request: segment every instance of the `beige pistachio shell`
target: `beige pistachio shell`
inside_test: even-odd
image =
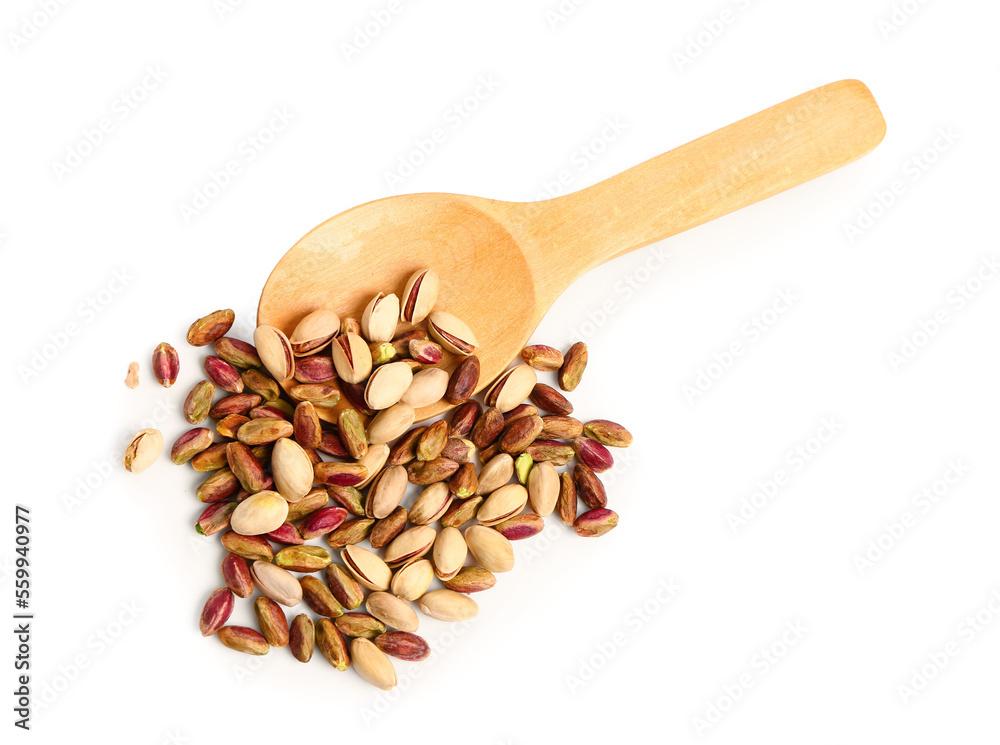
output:
[[[509,482],[514,474],[514,461],[512,456],[506,453],[501,453],[496,455],[484,465],[479,475],[476,495],[482,495],[489,494]]]
[[[497,531],[492,528],[481,525],[473,525],[465,530],[465,539],[470,551],[478,564],[485,569],[493,573],[504,573],[514,568],[514,553],[510,541]]]
[[[412,382],[413,374],[409,366],[402,362],[393,362],[381,366],[372,373],[366,385],[364,396],[366,404],[371,408],[377,410],[383,410],[399,402]]]
[[[404,434],[414,422],[416,414],[413,406],[404,402],[400,402],[377,413],[369,424],[367,435],[369,442],[375,444],[388,443]]]
[[[297,502],[306,496],[312,489],[314,481],[314,464],[305,451],[299,444],[289,438],[281,438],[274,443],[271,458],[271,468],[276,490],[283,497],[290,502]]]
[[[376,443],[369,446],[368,451],[365,456],[357,460],[357,463],[366,467],[368,475],[363,481],[356,485],[358,488],[362,488],[369,484],[380,471],[388,460],[390,449],[388,445],[383,443]]]
[[[340,318],[336,312],[326,309],[318,309],[305,316],[297,325],[288,339],[296,356],[303,356],[316,353],[327,347],[340,331]]]
[[[355,545],[348,545],[340,553],[341,559],[348,570],[362,586],[370,590],[381,591],[387,590],[391,584],[392,573],[386,563],[373,552]]]
[[[449,313],[442,311],[436,311],[430,314],[428,321],[428,329],[432,337],[446,349],[452,353],[467,356],[475,353],[479,343],[472,331],[464,321]]]
[[[366,608],[371,615],[380,620],[387,626],[401,631],[414,632],[418,630],[419,620],[415,611],[406,601],[389,592],[378,591],[370,594],[366,600]]]
[[[252,536],[261,535],[274,531],[286,521],[288,512],[288,502],[276,491],[264,490],[251,495],[239,503],[230,518],[230,528],[235,532],[241,535]]]
[[[518,365],[502,375],[487,392],[486,401],[504,413],[512,410],[528,399],[537,382],[537,375],[535,370],[527,365]]]
[[[253,341],[259,357],[265,367],[278,382],[291,378],[294,374],[295,368],[295,359],[291,344],[283,332],[272,326],[263,325],[256,328],[253,335]]]
[[[409,511],[409,522],[414,525],[426,525],[438,521],[452,503],[453,497],[447,482],[443,481],[432,484],[424,489],[414,500]]]
[[[402,294],[400,318],[403,322],[417,323],[421,322],[430,314],[438,298],[440,281],[437,273],[432,269],[422,269],[414,273],[409,279]]]
[[[477,518],[482,525],[491,526],[503,521],[521,512],[527,503],[529,495],[527,489],[519,484],[507,484],[495,490],[484,502],[477,513]]]
[[[471,598],[464,594],[448,589],[432,590],[423,596],[417,601],[421,612],[430,617],[440,620],[453,622],[470,620],[478,616],[478,604]]]
[[[416,526],[404,531],[391,542],[385,549],[384,560],[386,564],[395,565],[402,564],[422,556],[430,551],[437,534],[436,530],[430,526]]]
[[[159,457],[163,449],[163,436],[157,429],[143,429],[131,440],[125,451],[123,458],[123,465],[126,471],[137,474],[145,470]]]
[[[351,656],[354,668],[363,679],[379,689],[387,691],[395,687],[397,683],[396,674],[390,658],[372,642],[365,638],[356,638],[351,643]]]
[[[287,571],[267,561],[257,560],[252,566],[251,571],[257,588],[263,595],[280,604],[290,607],[297,605],[302,599],[302,587],[298,580]]]
[[[435,576],[434,569],[431,561],[424,559],[419,559],[403,566],[397,570],[392,580],[390,589],[393,594],[405,600],[416,601],[427,592]]]
[[[550,516],[555,508],[559,496],[560,486],[560,479],[553,463],[546,461],[535,463],[529,474],[528,481],[528,492],[531,505],[535,513],[542,517]]]
[[[432,557],[436,575],[443,580],[452,579],[461,569],[464,564],[468,554],[468,547],[460,531],[453,527],[444,527],[435,540]]]
[[[368,345],[357,333],[347,332],[337,337],[332,346],[331,355],[336,372],[341,379],[350,384],[359,384],[366,380],[371,372],[373,363]]]
[[[411,383],[400,400],[416,408],[421,408],[436,403],[442,399],[447,389],[450,378],[449,373],[443,369],[434,367],[421,370],[413,375]]]
[[[370,301],[363,314],[360,322],[362,334],[372,343],[389,342],[394,338],[400,311],[400,303],[398,298],[394,293],[387,296],[380,293]]]

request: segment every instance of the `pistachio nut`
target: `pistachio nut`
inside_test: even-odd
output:
[[[264,490],[251,495],[239,503],[231,518],[231,529],[237,533],[247,536],[263,535],[276,529],[286,520],[288,509],[288,503],[278,492]]]
[[[291,437],[294,433],[294,428],[291,422],[281,419],[266,417],[251,420],[240,427],[237,433],[237,439],[247,445],[251,446],[273,443],[280,439]]]
[[[430,333],[444,348],[453,353],[466,356],[474,354],[478,346],[478,342],[472,331],[462,320],[451,314],[443,311],[437,311],[430,314],[428,321],[428,329]]]
[[[181,435],[174,443],[171,449],[171,459],[174,464],[181,465],[190,461],[193,457],[202,452],[212,445],[213,436],[211,431],[206,428],[194,428]]]
[[[378,519],[387,517],[401,502],[405,494],[407,486],[407,473],[404,466],[388,466],[379,473],[371,483],[366,503],[366,516]]]
[[[365,516],[365,504],[366,498],[357,487],[339,486],[326,487],[329,496],[352,515],[361,516]]]
[[[422,661],[428,658],[431,650],[429,644],[421,637],[413,633],[402,631],[390,631],[378,636],[373,640],[376,646],[387,655],[406,661]]]
[[[527,489],[519,484],[508,484],[501,487],[490,494],[479,509],[477,517],[482,525],[491,526],[503,521],[523,510],[529,498]]]
[[[392,343],[386,342],[369,343],[369,348],[372,359],[373,368],[386,364],[400,357],[397,349]]]
[[[340,335],[345,335],[349,333],[352,333],[360,335],[361,331],[360,323],[354,317],[345,317],[341,323]]]
[[[413,375],[410,383],[400,400],[416,408],[421,408],[435,403],[441,400],[447,388],[449,380],[449,375],[444,369],[432,367],[420,371]]]
[[[479,455],[480,461],[484,464],[488,463],[492,459],[501,452],[500,449],[499,442],[494,442],[493,444],[479,451]]]
[[[474,525],[465,529],[464,535],[470,551],[478,564],[489,571],[495,573],[509,572],[514,566],[514,552],[509,540],[493,528],[482,525]]]
[[[212,355],[205,357],[203,369],[207,377],[219,388],[230,393],[238,394],[244,390],[244,383],[240,374],[232,365],[219,357]]]
[[[215,341],[214,346],[215,354],[235,367],[246,369],[261,367],[262,363],[255,347],[244,341],[228,337],[223,337]]]
[[[484,497],[480,496],[476,496],[465,500],[455,500],[440,518],[441,524],[446,527],[460,527],[476,517],[479,508],[484,501]]]
[[[569,416],[551,415],[542,417],[543,428],[539,438],[566,439],[570,440],[581,435],[583,431],[583,424],[577,419]]]
[[[504,427],[507,428],[511,423],[517,419],[534,415],[538,415],[539,413],[536,407],[530,404],[523,403],[516,406],[512,409],[504,414]]]
[[[526,365],[518,365],[502,374],[488,390],[485,399],[487,406],[494,406],[503,413],[510,411],[524,402],[531,393],[537,382],[537,375],[534,369]]]
[[[416,446],[422,434],[427,430],[427,426],[421,426],[408,431],[392,447],[390,451],[388,462],[393,465],[405,465],[413,461],[416,457]],[[391,411],[395,407],[390,407],[386,412]],[[385,412],[380,412],[379,416],[385,413]]]
[[[454,494],[457,499],[466,499],[474,495],[478,487],[478,480],[475,468],[472,463],[468,462],[460,465],[458,469],[449,481],[449,490]]]
[[[567,464],[574,458],[575,454],[573,447],[557,440],[545,439],[537,439],[525,448],[525,454],[530,457],[532,461],[537,462],[546,461],[555,466],[562,466]]]
[[[449,489],[449,485],[443,482],[439,482],[426,486],[414,500],[409,511],[408,520],[414,525],[428,525],[438,520],[445,512],[452,503],[453,497]]]
[[[351,662],[346,641],[333,621],[328,618],[319,618],[315,625],[315,638],[316,646],[328,663],[336,669],[343,671],[349,667]]]
[[[613,457],[605,446],[590,438],[581,436],[574,439],[572,445],[578,461],[588,466],[596,473],[602,473],[610,469],[614,463]]]
[[[368,442],[363,423],[357,410],[346,408],[340,412],[338,419],[338,431],[339,437],[348,454],[355,459],[363,457],[367,453]]]
[[[354,666],[359,675],[367,682],[384,691],[390,690],[396,686],[397,682],[396,674],[391,662],[386,654],[379,649],[372,641],[364,638],[355,638],[351,643],[350,648]]]
[[[309,545],[294,545],[281,549],[275,556],[274,561],[276,565],[289,571],[308,573],[319,571],[329,566],[332,560],[328,551],[322,547]]]
[[[600,479],[593,470],[583,463],[579,463],[574,467],[573,478],[577,493],[586,506],[592,510],[607,507],[607,497],[605,489]]]
[[[288,571],[268,562],[259,560],[254,562],[251,569],[255,583],[261,594],[287,607],[295,607],[302,599],[302,588],[298,581]]]
[[[522,453],[515,459],[515,472],[521,484],[527,485],[531,472],[534,466],[534,460],[526,453]]]
[[[155,349],[152,356],[152,367],[156,380],[165,388],[171,387],[176,381],[179,371],[179,355],[173,346],[165,342],[159,344]]]
[[[438,532],[432,527],[426,526],[416,526],[404,531],[387,546],[384,553],[384,562],[390,566],[398,566],[419,558],[430,552]],[[386,582],[386,587],[376,589],[388,589],[389,582]]]
[[[563,391],[571,392],[578,386],[588,362],[588,350],[586,344],[582,342],[577,342],[571,346],[565,355],[563,364],[559,371],[557,377],[559,386]]]
[[[378,520],[373,527],[369,536],[369,542],[372,548],[380,549],[392,542],[403,530],[407,524],[408,514],[404,507],[398,506],[386,517]]]
[[[444,447],[441,452],[441,456],[462,464],[470,463],[476,451],[475,445],[470,440],[456,437],[449,437]]]
[[[368,538],[375,523],[375,519],[362,517],[344,522],[330,533],[327,538],[328,545],[335,550],[350,545],[361,543]]]
[[[339,603],[347,610],[355,610],[364,600],[364,591],[361,586],[344,567],[338,564],[332,564],[326,569],[325,578],[332,593]]]
[[[289,648],[296,659],[301,662],[305,663],[310,661],[315,647],[315,627],[313,621],[308,615],[303,613],[296,616],[290,625],[289,640]]]
[[[353,638],[361,638],[374,639],[379,635],[386,632],[386,627],[381,621],[365,613],[355,612],[345,614],[334,621],[337,629],[345,636]]]
[[[558,500],[560,485],[559,475],[552,463],[546,461],[536,463],[530,472],[527,487],[532,508],[540,517],[547,517],[554,511]]]
[[[573,412],[573,405],[559,391],[552,387],[542,383],[538,383],[534,387],[530,395],[530,399],[538,408],[552,413],[558,415],[567,416]]]
[[[412,601],[418,600],[422,595],[426,593],[435,575],[434,568],[430,560],[420,559],[405,565],[397,570],[391,581],[390,590],[393,594],[405,600]]]
[[[370,422],[367,433],[368,442],[375,444],[385,444],[403,435],[415,420],[415,409],[407,403],[401,402],[380,411]]]
[[[487,407],[474,424],[469,437],[477,448],[484,449],[496,442],[503,430],[503,414],[495,407]]]
[[[421,612],[430,617],[444,621],[466,621],[475,618],[478,614],[478,604],[467,595],[448,589],[430,591],[420,598],[418,604]]]
[[[356,333],[347,332],[336,338],[332,347],[332,360],[338,376],[348,384],[357,384],[367,379],[372,369],[372,358],[366,342]]]
[[[438,535],[434,542],[432,557],[435,572],[439,579],[446,580],[453,578],[463,566],[468,554],[468,548],[460,531],[453,527],[444,527]]]
[[[356,409],[362,414],[366,416],[374,416],[376,412],[368,406],[364,398],[365,384],[351,384],[340,380],[339,386],[346,402]]]
[[[420,323],[431,313],[438,297],[440,282],[438,275],[433,269],[422,269],[413,273],[407,281],[402,296],[400,319],[408,323]]]
[[[321,436],[320,444],[316,449],[321,452],[336,457],[348,457],[349,455],[345,446],[342,440],[337,432],[324,431]]]
[[[277,648],[282,648],[288,645],[289,633],[287,619],[279,605],[268,597],[258,596],[254,602],[254,610],[260,631],[270,645]]]
[[[332,384],[336,376],[336,371],[332,357],[326,354],[320,354],[297,358],[293,377],[299,384]]]
[[[632,434],[620,424],[606,420],[592,420],[583,425],[582,432],[588,437],[604,446],[624,448],[629,447],[633,441]]]
[[[341,552],[341,558],[345,566],[362,586],[370,590],[387,590],[390,585],[392,573],[386,562],[372,552],[355,545],[347,545]]]
[[[341,393],[336,387],[322,383],[306,383],[292,386],[289,390],[291,396],[300,401],[307,401],[320,408],[335,408],[340,401]]]
[[[253,593],[254,585],[251,573],[245,559],[234,553],[228,552],[221,565],[222,575],[227,586],[237,597],[246,598]]]
[[[577,534],[582,537],[598,537],[605,534],[617,526],[619,519],[618,514],[612,510],[604,508],[590,509],[578,517],[573,525]]]
[[[496,583],[496,578],[492,573],[478,566],[463,567],[452,579],[443,581],[446,588],[462,593],[470,593],[483,591],[492,588]]]
[[[187,396],[183,405],[183,413],[186,420],[192,424],[199,424],[205,421],[211,408],[216,389],[215,384],[207,380],[202,380],[195,384]]]
[[[364,457],[358,460],[357,465],[365,467],[367,474],[359,484],[355,485],[362,489],[381,471],[387,460],[389,455],[390,449],[388,445],[383,443],[371,443],[369,447],[368,452]]]
[[[299,581],[302,587],[303,599],[309,608],[321,616],[331,618],[340,617],[344,612],[344,608],[328,586],[318,579],[311,576],[301,577]]]
[[[428,343],[428,334],[423,330],[418,328],[402,334],[394,338],[391,342],[397,356],[402,357],[412,356],[410,352],[410,348],[411,342],[417,342]]]
[[[208,536],[216,533],[229,527],[232,513],[237,506],[235,502],[216,502],[208,505],[197,520],[195,526],[196,531],[201,535]]]
[[[287,421],[291,421],[294,415],[294,411],[288,402],[281,400],[274,400],[274,401],[256,406],[249,410],[248,415],[249,419],[272,418],[281,419]]]
[[[277,382],[272,378],[256,369],[249,369],[241,373],[241,377],[244,382],[245,387],[261,396],[265,402],[269,402],[277,400],[281,394],[281,389]]]
[[[407,473],[410,483],[423,486],[448,479],[459,469],[459,464],[446,458],[439,457],[429,461],[414,461],[406,466]]]
[[[493,526],[498,532],[510,541],[521,540],[540,534],[544,528],[544,521],[539,515],[532,513],[524,513],[510,518]]]
[[[326,506],[329,500],[329,494],[324,487],[318,487],[311,490],[305,497],[289,506],[288,520],[293,521],[306,516],[319,509]]]
[[[552,347],[544,345],[531,345],[523,349],[521,353],[521,357],[526,364],[539,371],[556,371],[563,365],[564,357],[560,351]]]
[[[443,359],[443,350],[441,346],[428,340],[417,339],[413,339],[408,342],[408,351],[412,359],[423,364],[436,365]],[[450,376],[446,374],[445,379],[445,390]],[[444,390],[441,391],[443,396]]]
[[[225,336],[232,326],[235,320],[235,312],[229,308],[215,311],[193,322],[187,331],[187,342],[193,346],[206,346]]]
[[[125,380],[126,385],[131,389],[137,388],[139,384],[138,371],[139,373],[139,367],[138,363],[133,361],[129,365],[126,379]]]
[[[500,453],[485,464],[479,474],[476,494],[481,495],[490,494],[509,482],[514,473],[514,461],[511,455],[506,453]]]
[[[472,400],[459,405],[456,408],[453,412],[450,424],[450,437],[459,438],[466,438],[471,432],[475,423],[479,418],[482,412],[482,408],[477,401]]]
[[[162,435],[157,429],[144,429],[132,438],[125,450],[123,457],[123,465],[126,471],[137,474],[147,469],[161,454],[163,447],[163,440]]]
[[[292,333],[288,338],[295,356],[305,356],[322,350],[336,337],[340,329],[340,319],[337,313],[326,309],[318,309],[308,314],[300,320]]]
[[[305,541],[298,529],[291,522],[286,519],[286,522],[273,531],[264,535],[267,540],[288,545],[302,545]]]
[[[406,602],[397,596],[384,591],[372,592],[365,601],[365,605],[370,615],[382,621],[387,627],[409,632],[415,632],[419,626],[419,621],[415,611]]]
[[[240,488],[239,482],[230,469],[224,468],[215,472],[199,485],[196,490],[196,496],[202,503],[213,503],[227,500],[236,495]]]
[[[262,325],[256,328],[253,335],[253,342],[264,366],[277,381],[283,381],[293,377],[296,365],[295,357],[290,341],[282,331],[272,326]]]
[[[543,426],[541,418],[535,415],[515,419],[504,431],[499,440],[501,450],[511,454],[518,454],[523,452],[530,444],[536,440]]]
[[[577,514],[577,498],[575,485],[571,474],[563,472],[559,474],[560,484],[560,488],[558,497],[556,511],[564,525],[572,527],[575,522]]]
[[[293,417],[293,433],[296,441],[304,448],[315,449],[321,444],[322,436],[321,422],[313,404],[307,401],[302,401],[296,406]]]
[[[234,608],[235,603],[232,591],[227,587],[223,587],[212,592],[203,608],[200,619],[200,629],[203,636],[210,636],[218,632],[225,624],[231,615]]]
[[[245,424],[251,420],[247,417],[239,414],[230,414],[219,420],[216,424],[216,431],[220,437],[228,439],[233,439],[237,438],[239,429]]]
[[[409,367],[402,363],[390,363],[376,369],[369,378],[365,390],[365,403],[375,411],[386,409],[400,401],[413,379],[413,375]]]
[[[449,382],[444,395],[446,401],[454,405],[463,404],[470,401],[478,386],[481,373],[481,364],[477,356],[471,355],[460,361],[450,375]]]
[[[322,462],[314,466],[314,481],[327,485],[342,486],[359,486],[368,477],[368,472],[365,466],[359,463]]]
[[[348,513],[346,509],[338,507],[325,507],[312,513],[303,520],[300,526],[300,532],[305,540],[310,540],[330,533],[344,523]]]
[[[400,303],[398,298],[394,293],[386,296],[379,292],[369,303],[363,313],[360,323],[363,336],[371,342],[388,342],[393,339],[400,314]]]
[[[272,547],[263,536],[245,536],[232,531],[223,534],[221,541],[223,547],[228,551],[251,561],[259,560],[269,562],[275,557]]]
[[[415,450],[417,460],[424,461],[430,461],[440,456],[448,439],[448,424],[443,420],[438,420],[428,427],[420,437]]]
[[[227,396],[216,403],[210,408],[209,415],[215,419],[221,419],[232,414],[247,415],[252,409],[262,404],[263,399],[259,394],[251,393],[240,393]]]
[[[263,467],[254,455],[249,447],[239,442],[229,442],[227,446],[227,458],[230,469],[239,481],[243,489],[251,493],[255,493],[263,490],[266,482]]]
[[[216,635],[220,642],[227,647],[236,651],[258,656],[267,654],[270,647],[266,639],[258,631],[242,626],[226,626],[218,630]]]

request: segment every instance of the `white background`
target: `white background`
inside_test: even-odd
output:
[[[997,99],[996,4],[980,0],[810,3],[793,0],[663,3],[641,0],[562,2],[239,3],[222,13],[211,0],[166,3],[9,1],[2,11],[0,234],[6,322],[3,361],[5,508],[1,545],[3,612],[13,612],[14,503],[32,507],[33,738],[52,744],[82,733],[116,743],[276,741],[404,736],[412,742],[599,742],[624,737],[663,742],[975,742],[995,738],[1000,610],[997,317],[1000,281],[981,263],[996,254]],[[547,315],[534,340],[564,346],[582,335],[590,346],[590,368],[573,398],[580,417],[619,419],[637,436],[608,490],[622,525],[601,541],[580,540],[556,521],[534,544],[517,544],[519,566],[480,600],[481,617],[458,635],[427,619],[420,630],[439,650],[432,662],[399,664],[400,690],[389,698],[317,657],[307,666],[278,649],[257,663],[199,635],[196,620],[206,594],[221,584],[217,540],[193,538],[196,475],[163,459],[139,478],[121,472],[120,452],[131,433],[153,423],[170,443],[185,427],[178,406],[199,375],[200,355],[182,342],[190,320],[219,306],[237,309],[237,332],[248,337],[262,282],[283,252],[314,225],[359,202],[410,191],[450,191],[518,201],[541,197],[564,170],[575,190],[812,87],[851,76],[869,84],[889,122],[887,139],[871,156],[814,183],[604,266],[576,283]],[[165,339],[182,351],[181,380],[166,392],[150,376],[149,353]],[[387,176],[439,125],[448,138],[401,182]],[[240,171],[196,216],[181,213],[231,159]],[[734,528],[731,518],[779,469],[789,478]],[[918,495],[944,477],[953,463],[963,472],[934,502]],[[121,382],[132,358],[142,363],[142,386],[131,392]],[[13,637],[6,634],[3,691],[13,691]],[[711,364],[735,341],[745,350],[726,370]],[[80,146],[105,117],[111,126],[96,147]],[[948,321],[921,337],[920,326],[943,308]],[[795,299],[782,313],[764,313],[784,291]],[[253,624],[249,602],[241,602],[233,621]],[[980,290],[960,307],[953,298],[970,283]],[[271,138],[274,109],[292,120]],[[772,322],[757,340],[745,324]],[[247,146],[253,135],[270,141],[261,151]],[[704,372],[702,396],[685,396]]]

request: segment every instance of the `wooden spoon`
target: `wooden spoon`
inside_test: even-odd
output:
[[[451,194],[431,193],[396,196],[353,207],[313,229],[282,257],[264,286],[258,310],[258,324],[270,324],[290,334],[301,317],[322,306],[359,319],[365,306],[377,292],[402,294],[403,285],[414,270],[433,267],[442,278],[438,306],[463,319],[478,337],[482,388],[492,382],[519,353],[550,306],[574,280],[604,262],[752,204],[841,167],[872,151],[884,137],[886,124],[869,89],[857,80],[845,80],[817,88],[682,146],[581,191],[543,202],[515,203]],[[434,416],[450,407],[444,401],[418,410],[418,421]],[[441,364],[450,371],[458,361],[450,356]],[[324,411],[323,418],[332,420],[336,412]]]

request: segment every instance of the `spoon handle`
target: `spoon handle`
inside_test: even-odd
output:
[[[550,276],[556,269],[568,282],[603,262],[715,219],[839,168],[870,152],[882,141],[887,126],[869,89],[858,80],[846,80],[819,87],[670,151],[579,192],[544,202],[511,205],[510,223],[536,276]]]

